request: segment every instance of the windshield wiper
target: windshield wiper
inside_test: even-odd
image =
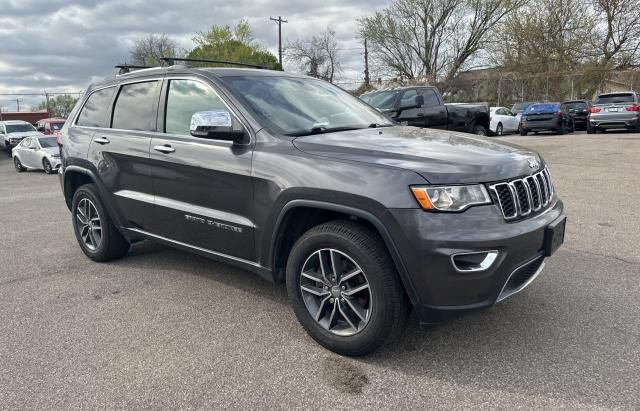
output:
[[[312,127],[309,131],[294,132],[285,134],[285,136],[293,136],[297,137],[304,136],[320,134],[335,132],[344,131],[359,130],[364,128],[361,127]]]
[[[391,127],[395,125],[393,124],[386,124],[376,123],[372,123],[367,127],[370,128],[376,128],[387,127]]]

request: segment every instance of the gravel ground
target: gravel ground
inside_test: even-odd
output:
[[[565,245],[548,262],[544,273],[524,292],[489,309],[433,327],[421,327],[412,322],[399,342],[366,358],[350,359],[330,353],[313,342],[298,324],[288,304],[284,287],[266,283],[251,273],[148,242],[135,245],[127,258],[107,264],[93,263],[82,254],[73,236],[69,213],[62,200],[57,178],[40,172],[15,173],[9,159],[0,152],[0,403],[2,408],[39,409],[102,408],[412,408],[522,409],[539,408],[610,408],[637,409],[640,402],[640,215],[634,202],[640,200],[640,135],[626,134],[504,137],[540,151],[546,157],[569,218]]]

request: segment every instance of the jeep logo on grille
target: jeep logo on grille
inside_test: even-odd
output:
[[[533,159],[528,159],[528,164],[530,168],[538,168],[539,166],[539,162],[537,160]]]

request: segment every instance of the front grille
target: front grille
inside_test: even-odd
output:
[[[502,212],[505,219],[510,220],[521,218],[538,211],[549,205],[553,196],[553,186],[548,170],[546,169],[525,178],[494,184],[490,186],[491,191],[495,194]]]
[[[498,297],[498,302],[522,290],[533,277],[540,271],[543,266],[544,258],[540,257],[518,268],[511,274]]]

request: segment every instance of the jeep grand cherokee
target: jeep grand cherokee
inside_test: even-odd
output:
[[[520,147],[455,132],[399,126],[365,103],[334,86],[320,80],[267,70],[173,66],[138,71],[105,80],[89,87],[63,128],[63,164],[59,176],[77,240],[83,252],[94,261],[108,261],[125,255],[133,242],[147,239],[240,266],[274,282],[286,284],[292,307],[301,324],[319,344],[344,355],[363,355],[371,352],[399,333],[412,306],[421,323],[434,323],[461,311],[489,306],[522,290],[541,272],[545,261],[563,242],[565,218],[548,170],[539,153]]]

